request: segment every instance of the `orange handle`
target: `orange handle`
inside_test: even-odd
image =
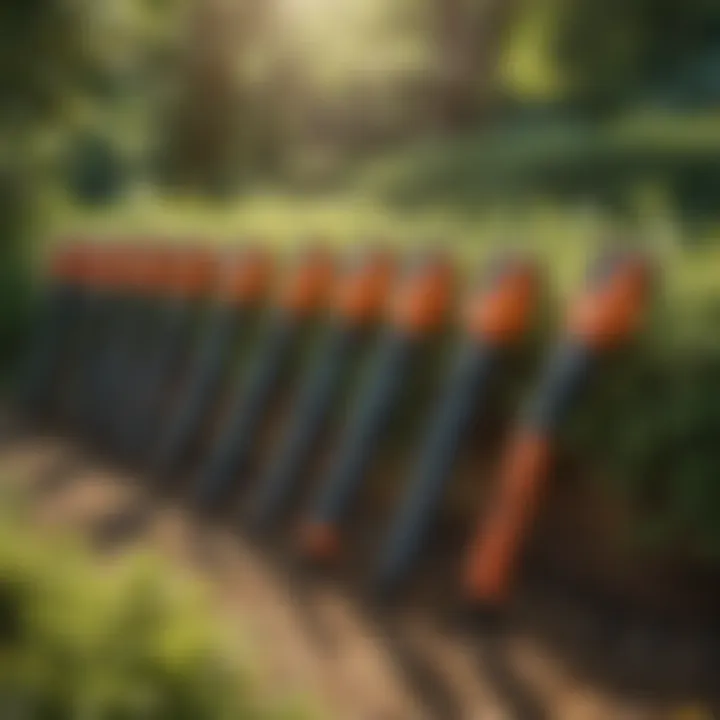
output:
[[[551,460],[550,445],[556,424],[562,420],[567,408],[566,404],[585,377],[593,357],[627,340],[638,327],[647,305],[651,280],[650,265],[642,256],[629,254],[619,257],[609,257],[597,267],[591,283],[571,310],[568,322],[568,332],[571,342],[561,346],[550,367],[550,371],[536,399],[540,400],[522,424],[501,469],[497,491],[486,520],[477,531],[470,547],[465,573],[466,590],[473,601],[498,606],[503,604],[509,596],[522,543],[535,516],[546,484]]]
[[[489,516],[478,530],[470,544],[466,568],[465,581],[466,591],[472,600],[479,600],[497,606],[505,603],[511,591],[514,565],[526,530],[536,513],[550,465],[551,455],[548,439],[533,433],[526,433],[516,441],[501,470],[498,485],[498,493],[493,499]]]
[[[406,279],[402,282],[391,308],[391,317],[396,326],[412,334],[426,334],[437,330],[445,319],[452,300],[455,274],[451,265],[446,258],[435,256],[424,261],[417,267],[412,269]]]

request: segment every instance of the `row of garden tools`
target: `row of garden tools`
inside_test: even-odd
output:
[[[545,288],[539,264],[522,253],[504,252],[486,262],[479,276],[461,297],[459,273],[447,255],[435,249],[418,251],[404,261],[385,247],[369,244],[339,258],[319,242],[283,259],[258,243],[216,249],[203,242],[121,241],[70,240],[59,243],[52,255],[17,404],[18,413],[29,422],[64,429],[166,486],[186,477],[192,505],[205,511],[223,510],[242,493],[240,523],[256,537],[265,537],[299,516],[292,549],[312,565],[329,569],[344,561],[347,529],[379,457],[428,363],[427,358],[449,326],[457,326],[450,357],[412,447],[414,455],[394,508],[382,531],[369,584],[381,599],[398,596],[428,548],[464,445],[471,441],[470,429],[490,412],[490,390],[504,380],[515,356],[537,327]],[[652,266],[642,252],[610,249],[592,264],[583,287],[570,302],[567,321],[512,429],[475,530],[470,531],[460,589],[472,609],[501,611],[510,599],[526,544],[549,480],[562,426],[566,425],[589,383],[603,372],[608,359],[639,332],[651,299]],[[274,427],[271,449],[260,452],[270,422]],[[318,471],[317,455],[325,445],[327,458]],[[275,410],[283,400],[279,422]]]

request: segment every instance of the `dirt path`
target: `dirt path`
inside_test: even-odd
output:
[[[713,718],[712,714],[692,696],[668,702],[607,689],[581,675],[574,666],[555,656],[543,643],[519,629],[500,638],[478,641],[451,631],[422,611],[405,611],[389,619],[366,611],[341,584],[302,577],[274,554],[256,548],[226,524],[202,522],[174,503],[160,503],[128,476],[102,466],[65,442],[50,439],[16,442],[0,450],[0,475],[31,490],[33,515],[39,525],[71,527],[87,535],[101,552],[120,552],[136,544],[152,546],[210,581],[220,610],[243,625],[267,672],[267,685],[318,697],[330,717],[345,720],[476,720],[535,720],[641,720],[655,718]]]

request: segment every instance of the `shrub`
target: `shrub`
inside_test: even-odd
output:
[[[616,489],[624,494],[637,518],[637,539],[651,548],[664,550],[704,562],[717,563],[720,559],[720,363],[720,295],[708,279],[713,266],[712,253],[704,261],[698,252],[693,263],[686,258],[667,270],[665,296],[646,337],[613,364],[613,370],[592,389],[591,395],[570,434],[587,461],[601,468],[601,476],[612,480]]]
[[[144,718],[182,720],[261,718],[280,718],[280,710],[263,703],[253,685],[251,673],[234,658],[196,592],[189,593],[189,587],[155,560],[138,556],[113,563],[112,567],[100,568],[74,543],[36,536],[16,522],[4,518],[0,530],[0,708],[14,716],[37,720],[91,718],[105,719]]]
[[[27,217],[32,211],[32,193],[30,189],[31,179],[21,170],[6,165],[0,168],[0,374],[0,380],[4,380],[7,371],[17,359],[16,353],[24,338],[29,314],[30,291],[30,256],[27,243],[29,232]]]

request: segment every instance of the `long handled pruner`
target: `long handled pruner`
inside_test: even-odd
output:
[[[304,253],[281,289],[277,305],[247,378],[241,380],[228,414],[228,423],[210,457],[196,488],[197,499],[204,509],[211,509],[224,501],[234,486],[238,473],[245,471],[256,444],[262,423],[274,399],[279,392],[304,328],[309,320],[326,308],[334,273],[334,263],[330,254],[321,248],[314,248]]]
[[[113,308],[111,285],[111,280],[117,266],[116,258],[119,248],[112,242],[94,242],[87,245],[82,284],[84,290],[82,300],[82,311],[66,357],[60,410],[63,419],[73,430],[81,431],[86,428],[93,394],[96,368],[101,349],[111,324]]]
[[[349,267],[341,274],[331,300],[332,316],[329,329],[318,354],[320,359],[301,383],[301,390],[286,430],[280,441],[278,454],[260,479],[257,491],[249,502],[248,523],[253,531],[260,532],[271,529],[291,503],[307,469],[312,454],[322,434],[343,381],[371,327],[377,324],[385,308],[394,272],[394,264],[390,254],[371,249],[351,259]]]
[[[221,259],[215,304],[210,313],[207,330],[202,334],[195,357],[191,361],[187,384],[167,431],[161,438],[153,469],[160,477],[166,477],[179,467],[188,455],[206,419],[216,405],[231,368],[235,349],[247,326],[250,315],[265,299],[272,284],[273,262],[270,254],[254,246],[230,253]]]
[[[646,257],[634,252],[615,252],[603,257],[590,271],[586,289],[571,306],[565,335],[551,356],[538,388],[521,418],[507,449],[487,511],[480,520],[469,547],[464,572],[465,597],[479,614],[494,616],[509,599],[517,572],[520,554],[542,500],[551,467],[558,430],[567,419],[581,392],[599,369],[599,363],[614,349],[630,340],[639,328],[649,305],[652,276],[651,267]]]
[[[83,314],[86,291],[85,278],[89,256],[87,243],[77,240],[70,240],[62,243],[52,254],[39,305],[37,317],[34,323],[27,357],[20,381],[18,404],[20,412],[29,419],[36,419],[53,411],[53,405],[72,344]]]
[[[353,505],[373,457],[392,420],[403,390],[422,356],[426,341],[438,331],[446,319],[453,291],[454,271],[444,257],[433,255],[422,257],[410,266],[391,305],[389,331],[378,349],[366,391],[362,392],[337,454],[301,528],[300,551],[307,560],[323,564],[335,561],[340,553],[343,520]]]
[[[122,326],[126,309],[128,276],[131,269],[131,259],[135,251],[126,240],[99,242],[90,255],[89,266],[86,276],[86,283],[92,298],[92,307],[87,307],[87,328],[74,360],[75,380],[73,391],[75,395],[73,418],[88,436],[94,436],[100,428],[106,408],[105,399],[108,376],[109,354],[114,347],[116,334]]]
[[[411,479],[382,547],[376,575],[373,579],[374,589],[383,597],[396,590],[411,570],[427,538],[451,476],[455,459],[471,422],[486,410],[489,390],[501,371],[509,349],[517,345],[527,334],[538,303],[539,279],[535,265],[522,258],[506,257],[495,262],[484,272],[478,287],[471,294],[466,306],[465,338],[429,423]]]
[[[117,322],[105,351],[102,374],[104,379],[100,391],[95,433],[107,448],[118,450],[125,426],[125,421],[146,366],[149,350],[153,345],[162,308],[159,302],[160,289],[166,283],[170,267],[171,248],[159,243],[138,243],[127,244],[123,270],[123,298]]]
[[[162,409],[168,393],[183,368],[192,344],[193,336],[199,311],[215,287],[217,272],[217,258],[213,250],[200,246],[191,246],[173,249],[168,259],[169,267],[165,283],[159,287],[161,308],[156,340],[133,395],[133,402],[125,419],[126,424],[123,440],[122,451],[127,458],[142,459],[157,436],[162,419]]]

